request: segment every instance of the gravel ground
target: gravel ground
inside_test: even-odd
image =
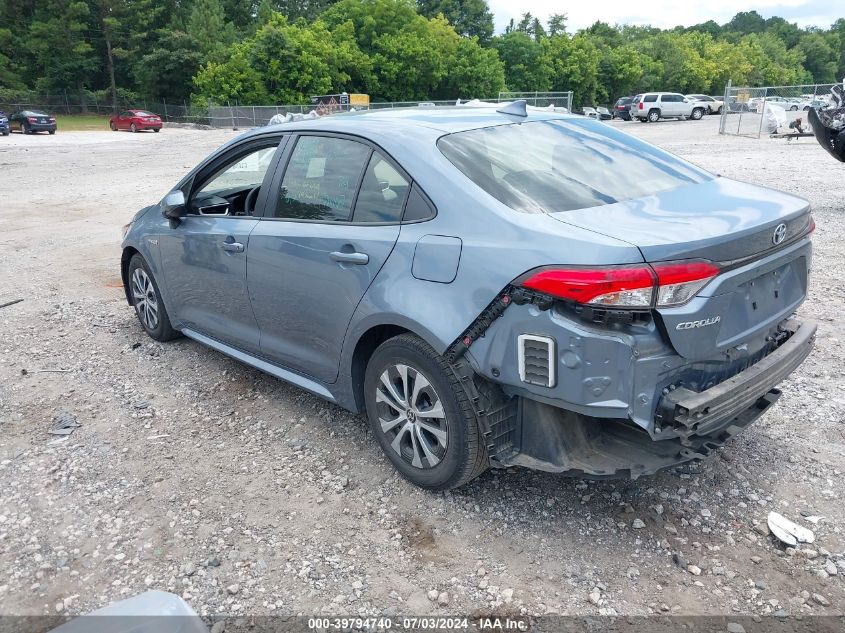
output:
[[[717,173],[794,192],[811,200],[818,225],[811,297],[800,312],[820,322],[817,350],[783,386],[784,397],[766,416],[694,472],[669,472],[635,481],[592,482],[518,469],[490,472],[458,491],[441,495],[423,492],[398,479],[370,437],[364,420],[186,339],[163,345],[147,339],[123,298],[119,273],[120,228],[138,208],[160,198],[181,175],[233,132],[166,129],[160,134],[60,133],[54,137],[14,135],[0,140],[0,302],[23,298],[0,312],[0,614],[82,613],[151,588],[176,592],[202,614],[474,614],[490,612],[521,614],[841,614],[845,605],[845,506],[842,499],[845,462],[845,342],[843,292],[845,171],[814,143],[719,137],[717,116],[702,121],[615,124]],[[771,509],[815,530],[816,543],[796,550],[777,547],[764,524]],[[57,411],[71,412],[81,425],[70,437],[48,434]]]

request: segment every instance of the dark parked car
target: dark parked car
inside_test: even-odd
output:
[[[182,334],[368,418],[373,434],[391,463],[411,482],[431,490],[458,487],[489,468],[515,465],[593,477],[638,476],[708,455],[763,414],[781,395],[776,387],[812,350],[816,324],[792,316],[806,297],[814,223],[805,199],[713,175],[649,144],[589,118],[530,109],[520,102],[493,107],[414,108],[353,113],[259,128],[231,140],[188,173],[162,201],[139,211],[125,231],[121,268],[127,298],[149,336],[163,342]]]
[[[162,120],[158,115],[141,110],[125,110],[111,117],[109,121],[110,129],[114,131],[121,130],[127,130],[133,133],[146,130],[152,130],[158,133],[162,127]]]
[[[9,121],[8,117],[6,113],[0,110],[0,133],[5,136],[9,135],[11,130]]]
[[[613,118],[619,118],[627,121],[631,120],[631,115],[629,109],[630,105],[634,99],[634,97],[623,97],[618,99],[613,106],[612,113]]]
[[[19,131],[24,134],[30,134],[42,131],[47,131],[50,135],[55,134],[57,129],[56,118],[51,115],[38,111],[25,110],[12,114],[9,119],[11,123],[17,124]]]

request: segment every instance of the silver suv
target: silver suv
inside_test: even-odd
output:
[[[658,92],[644,93],[635,108],[631,110],[632,117],[644,122],[656,122],[662,118],[671,118],[700,120],[707,111],[707,104],[702,102],[689,99],[680,93]]]

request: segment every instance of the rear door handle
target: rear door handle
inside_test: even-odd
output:
[[[221,245],[222,249],[229,252],[235,252],[239,253],[244,251],[244,247],[242,243],[236,242],[223,242]]]
[[[336,251],[330,253],[331,259],[339,263],[344,263],[360,265],[366,265],[369,261],[369,257],[366,253],[354,252],[346,252]]]

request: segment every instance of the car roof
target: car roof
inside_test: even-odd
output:
[[[305,130],[368,135],[373,134],[395,133],[399,128],[405,134],[417,137],[438,137],[447,134],[493,126],[534,121],[568,119],[576,115],[529,108],[525,117],[498,112],[496,107],[448,106],[418,107],[384,109],[335,114],[317,119],[307,119],[254,129],[247,134],[256,134],[272,130],[287,131]]]

